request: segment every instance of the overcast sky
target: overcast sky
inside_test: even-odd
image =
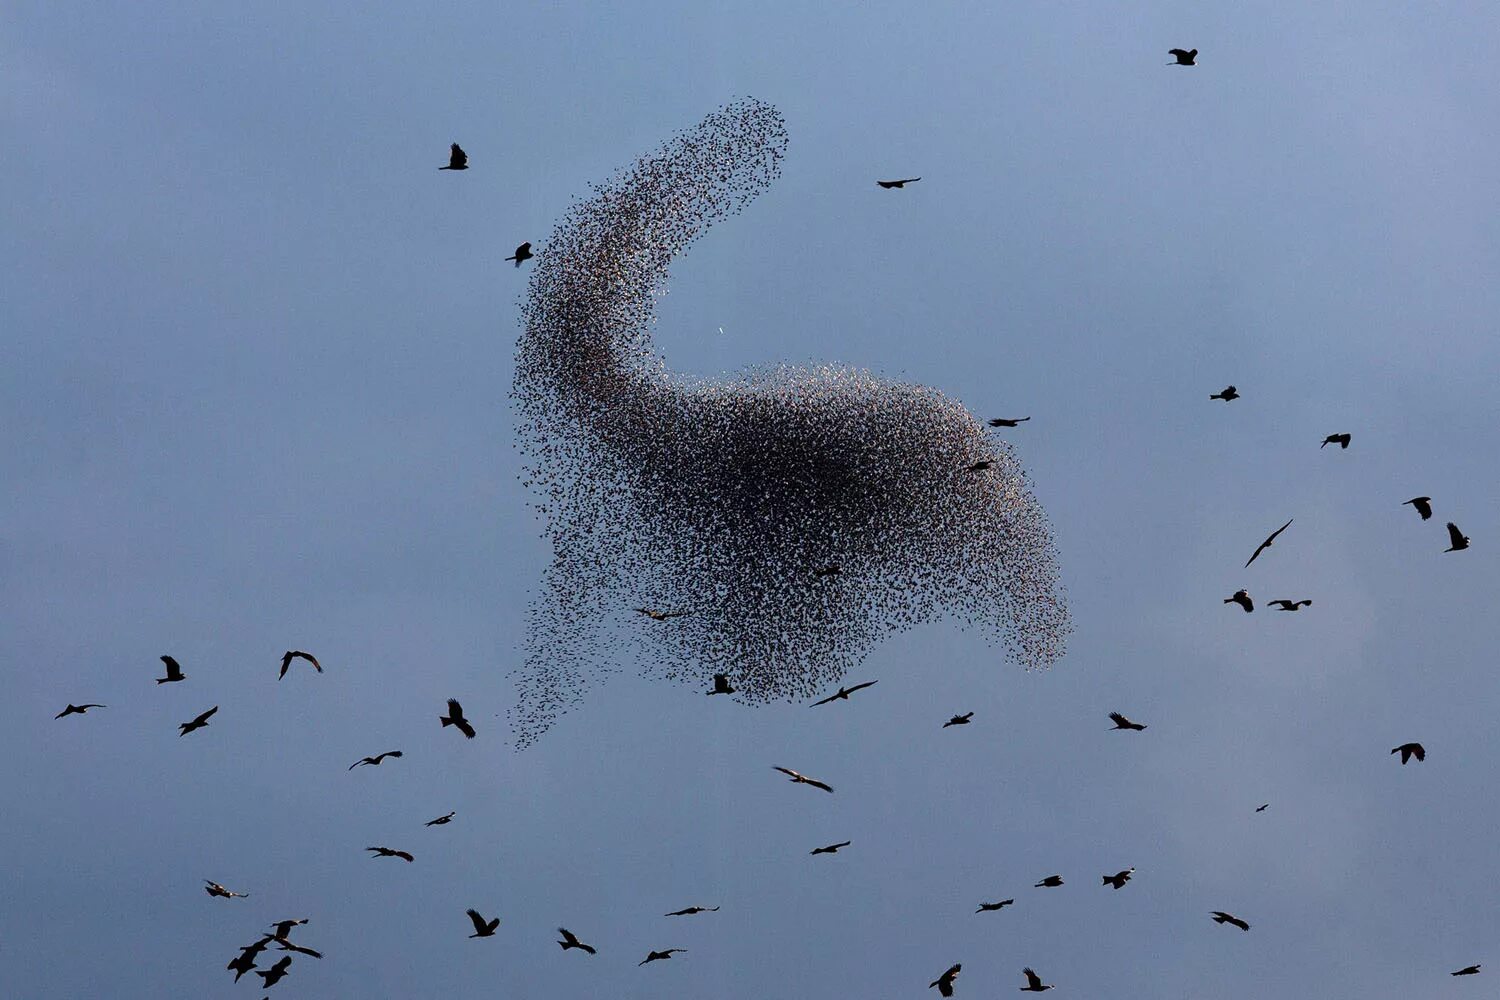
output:
[[[1492,3],[912,3],[446,4],[62,5],[21,0],[0,23],[1,204],[0,652],[10,681],[0,708],[0,980],[15,998],[261,996],[223,966],[273,919],[311,917],[294,938],[328,957],[296,959],[275,997],[913,997],[957,961],[959,997],[1008,995],[1031,964],[1065,996],[1404,998],[1479,995],[1448,972],[1478,962],[1500,975],[1496,778],[1496,422],[1500,16]],[[839,361],[939,387],[983,416],[1033,417],[1008,433],[1052,519],[1076,626],[1063,661],[1028,675],[982,636],[941,623],[883,641],[848,680],[881,680],[843,705],[754,708],[622,672],[526,753],[514,752],[506,721],[527,602],[548,555],[522,486],[508,391],[525,275],[501,260],[611,172],[740,94],[777,104],[792,135],[782,180],[678,261],[657,330],[660,349],[678,369],[706,375],[769,362]],[[1315,603],[1296,615],[1222,605],[1237,588]],[[468,742],[436,724],[446,697],[461,697],[480,737]],[[326,668],[275,678],[281,652],[311,649]],[[503,920],[495,939],[467,940],[469,906]],[[778,763],[828,780],[835,796],[786,783]],[[1241,568],[1258,541],[1289,517],[1295,523],[1253,567]],[[596,958],[555,947],[559,924],[600,949]],[[453,140],[471,154],[468,173],[437,173]],[[1449,518],[1475,539],[1470,552],[1443,554]],[[161,653],[179,658],[189,679],[157,687]],[[1402,768],[1388,750],[1422,740],[1429,759]],[[179,739],[176,725],[216,704],[209,728]],[[1108,733],[1111,709],[1150,725],[1143,733]],[[366,859],[372,843],[411,850],[416,862]],[[1167,67],[1173,46],[1201,49],[1196,68]],[[405,757],[349,772],[355,758],[392,748]],[[1251,922],[1248,935],[1210,922],[1220,908]],[[1116,893],[1099,876],[1133,865],[1136,879]],[[918,175],[921,183],[887,193],[875,178]],[[68,701],[109,707],[54,722]],[[251,896],[209,899],[204,878]],[[689,951],[638,970],[648,949]],[[1400,503],[1431,494],[1432,522]],[[1228,405],[1206,398],[1231,382],[1244,397]],[[975,916],[979,902],[1009,897],[1015,907]],[[663,919],[691,903],[719,913]],[[1317,445],[1347,430],[1348,451]]]

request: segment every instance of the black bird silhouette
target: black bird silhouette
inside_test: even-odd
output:
[[[307,917],[300,919],[294,919],[284,920],[276,922],[271,925],[274,929],[273,937],[279,941],[284,941],[288,938],[292,928],[296,926],[305,925],[310,921]]]
[[[475,929],[475,933],[468,936],[472,938],[494,936],[497,927],[501,919],[497,917],[487,922],[476,909],[469,909],[465,911]]]
[[[665,914],[665,916],[670,917],[689,915],[694,915],[705,912],[716,912],[721,908],[718,906],[711,907],[691,906],[683,909]]]
[[[967,467],[966,471],[973,473],[988,470],[993,466],[993,461],[989,460],[980,460]]]
[[[1110,885],[1117,890],[1123,887],[1131,878],[1135,868],[1131,868],[1118,872],[1113,875],[1102,875],[1103,885]]]
[[[460,703],[455,699],[447,699],[448,712],[447,716],[440,716],[440,722],[443,728],[453,725],[467,738],[475,738],[475,731],[464,715]]]
[[[975,913],[998,911],[1003,908],[1014,903],[1014,898],[991,903],[982,901]]]
[[[215,714],[218,710],[218,705],[202,713],[189,722],[180,724],[180,736],[184,736],[190,732],[206,727],[208,724],[207,720]]]
[[[1051,875],[1046,877],[1041,881],[1035,884],[1034,887],[1061,887],[1064,883],[1062,877],[1057,875]]]
[[[278,680],[285,676],[293,659],[299,658],[305,660],[314,666],[315,670],[320,673],[323,671],[317,659],[312,654],[299,650],[290,650],[285,652],[282,658]]]
[[[1265,811],[1268,807],[1270,803],[1265,803],[1253,810],[1257,813]]]
[[[1425,749],[1420,743],[1410,742],[1391,749],[1390,754],[1400,753],[1401,757],[1400,761],[1403,766],[1414,756],[1419,762],[1425,761]]]
[[[974,712],[971,711],[962,715],[955,715],[943,724],[942,728],[959,725],[965,725],[969,724]]]
[[[945,971],[940,977],[929,984],[929,988],[937,987],[942,997],[951,997],[953,993],[953,983],[961,970],[961,963],[957,963]]]
[[[1430,503],[1432,497],[1426,496],[1418,496],[1404,502],[1403,505],[1412,505],[1424,521],[1430,519],[1432,515],[1432,509]]]
[[[1444,552],[1459,551],[1469,548],[1470,539],[1462,533],[1455,523],[1448,521],[1447,528],[1450,539],[1450,547]]]
[[[205,879],[205,891],[211,896],[226,898],[248,898],[249,894],[237,893],[230,891],[220,884],[216,882]]]
[[[721,694],[731,694],[735,693],[735,689],[729,683],[728,675],[724,673],[717,673],[713,675],[713,689],[706,693],[711,696]]]
[[[367,851],[374,852],[371,859],[383,857],[394,857],[402,859],[410,863],[414,860],[413,856],[409,853],[404,851],[391,849],[386,847],[373,847],[366,847]]]
[[[1211,916],[1216,923],[1233,925],[1244,931],[1248,931],[1250,925],[1246,922],[1228,913],[1221,911],[1212,911]]]
[[[1012,428],[1017,427],[1020,422],[1028,421],[1032,418],[1028,417],[1011,419],[1007,418],[997,418],[991,419],[987,422],[989,427],[997,427]]]
[[[788,775],[793,783],[803,783],[823,790],[832,794],[833,790],[828,784],[807,777],[795,771],[779,766],[774,766],[774,769]]]
[[[54,716],[55,720],[74,714],[85,714],[89,709],[103,707],[107,707],[106,705],[90,703],[91,704],[76,705],[69,703],[64,710]]]
[[[366,765],[379,766],[385,758],[401,758],[404,754],[399,750],[388,751],[372,757],[368,756],[360,759],[350,766],[348,770],[353,770],[356,766]]]
[[[665,612],[642,607],[634,609],[655,621],[664,621],[672,618],[689,616],[692,612],[690,611],[669,611]]]
[[[429,827],[439,825],[445,825],[450,823],[455,814],[454,810],[449,813],[429,821],[423,825]]]
[[[531,243],[528,241],[519,245],[513,255],[504,259],[508,261],[514,261],[518,269],[524,261],[531,258],[533,255],[531,251]]]
[[[833,844],[813,849],[810,853],[812,855],[837,853],[841,848],[849,846],[853,841],[846,841],[839,843]]]
[[[1239,393],[1234,385],[1228,385],[1225,389],[1218,393],[1210,395],[1209,399],[1220,399],[1227,402],[1239,398]]]
[[[673,953],[685,953],[687,949],[677,948],[670,948],[660,951],[649,951],[647,957],[638,964],[638,967],[650,962],[669,959]]]
[[[1279,599],[1268,602],[1268,605],[1277,607],[1281,610],[1294,612],[1303,607],[1312,605],[1312,601],[1309,599],[1300,600],[1295,602],[1287,599]]]
[[[1141,731],[1148,727],[1145,724],[1141,724],[1133,722],[1119,712],[1110,712],[1109,717],[1115,724],[1112,730],[1128,730]]]
[[[240,955],[233,959],[226,965],[226,969],[236,972],[235,979],[236,983],[245,973],[253,970],[259,953],[264,950],[273,939],[271,935],[267,935],[252,944],[243,948]]]
[[[1480,965],[1475,965],[1469,966],[1457,971],[1450,973],[1451,976],[1465,976],[1478,974],[1480,970]]]
[[[1196,48],[1189,50],[1185,50],[1178,48],[1169,49],[1169,55],[1174,56],[1175,62],[1167,65],[1177,65],[1190,66],[1194,65],[1198,51]]]
[[[814,570],[814,577],[825,577],[837,575],[841,574],[841,567],[837,564],[830,564]]]
[[[467,155],[457,143],[452,143],[450,147],[450,159],[448,165],[437,169],[444,170],[465,170],[468,168],[467,161]]]
[[[817,707],[838,700],[847,700],[852,693],[874,685],[878,680],[856,684],[848,687],[841,686],[838,692],[813,703],[810,707]]]
[[[1348,433],[1333,434],[1326,437],[1320,446],[1320,450],[1328,444],[1332,443],[1337,444],[1343,449],[1347,449],[1351,440],[1351,435]]]
[[[1229,598],[1224,599],[1222,603],[1235,603],[1242,607],[1244,611],[1248,613],[1253,612],[1254,608],[1253,600],[1246,590],[1242,589],[1237,591]]]
[[[1245,565],[1247,569],[1264,550],[1272,546],[1275,539],[1292,523],[1292,519],[1289,520],[1264,540],[1257,548]]]
[[[562,941],[557,942],[563,950],[576,949],[582,950],[591,955],[596,954],[596,949],[593,947],[580,941],[574,934],[565,928],[559,927],[558,931],[563,937]]]
[[[256,974],[263,978],[265,988],[269,988],[281,980],[286,974],[288,968],[292,962],[292,957],[288,955],[283,957],[268,970],[256,970]]]
[[[1054,988],[1055,984],[1043,985],[1039,976],[1031,968],[1023,968],[1023,975],[1027,980],[1027,985],[1018,989],[1022,991],[1037,992],[1042,992]]]
[[[903,188],[906,184],[915,182],[920,180],[920,177],[912,177],[903,179],[887,181],[879,181],[875,182],[882,188],[887,189],[896,189]]]
[[[165,665],[166,673],[166,677],[156,679],[156,683],[160,684],[179,681],[186,679],[178,663],[171,655],[162,655],[160,658]]]

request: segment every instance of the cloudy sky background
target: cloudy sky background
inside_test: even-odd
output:
[[[11,679],[0,711],[1,977],[14,997],[258,997],[259,980],[234,985],[222,966],[272,919],[312,917],[295,937],[328,958],[296,959],[279,997],[544,996],[917,997],[948,964],[963,962],[959,996],[1009,992],[1031,964],[1064,995],[1391,997],[1473,995],[1449,970],[1500,960],[1497,943],[1495,590],[1497,214],[1500,15],[1487,3],[1192,4],[867,4],[834,12],[791,3],[614,5],[314,3],[210,8],[165,0],[150,11],[18,2],[0,27],[2,366],[0,370],[0,651]],[[976,635],[940,623],[884,642],[849,680],[881,679],[846,705],[752,709],[624,672],[522,755],[505,727],[526,604],[548,555],[521,485],[508,392],[524,275],[501,261],[522,239],[537,241],[587,187],[725,101],[749,93],[779,106],[792,136],[782,180],[678,261],[658,327],[660,349],[680,369],[705,375],[771,361],[840,361],[940,387],[984,416],[1033,416],[1012,439],[1051,516],[1077,626],[1064,661],[1028,676]],[[1220,604],[1242,585],[1259,599],[1313,598],[1297,616]],[[468,743],[435,723],[446,697],[461,697],[481,736]],[[286,648],[316,651],[328,672],[274,676]],[[495,940],[469,941],[468,906],[503,919]],[[835,796],[786,784],[775,763],[827,779]],[[1252,568],[1240,569],[1260,538],[1291,516],[1296,523]],[[1427,744],[1428,762],[1401,768],[1386,751],[1407,739]],[[599,947],[596,959],[555,947],[558,924]],[[472,156],[467,174],[436,173],[454,139]],[[162,652],[183,662],[186,683],[154,686]],[[1472,551],[1444,555],[1448,518],[1475,539]],[[410,849],[416,863],[365,860],[370,843]],[[179,740],[175,726],[218,703],[210,728]],[[1150,724],[1144,733],[1107,733],[1111,709]],[[357,757],[398,747],[405,758],[348,773]],[[1199,47],[1200,67],[1167,68],[1171,46]],[[83,718],[51,719],[69,700],[110,706]],[[1430,493],[1437,515],[1424,525],[1401,500]],[[1215,908],[1249,919],[1249,935],[1209,922]],[[1099,876],[1131,865],[1137,879],[1116,893]],[[696,902],[721,912],[667,921],[660,914]],[[885,193],[875,178],[921,174],[919,185]],[[1016,907],[975,917],[979,901],[1014,896]],[[205,877],[252,895],[210,900]],[[1227,406],[1206,397],[1232,381],[1245,397]],[[637,970],[648,948],[689,952]],[[845,838],[854,846],[830,859],[806,851]],[[1317,447],[1339,430],[1354,434],[1348,452]],[[972,710],[973,726],[940,731],[949,714]]]

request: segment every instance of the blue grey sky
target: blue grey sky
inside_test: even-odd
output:
[[[273,995],[288,997],[914,997],[955,961],[960,998],[1011,993],[1030,964],[1065,996],[1398,998],[1476,995],[1447,972],[1478,961],[1498,975],[1495,618],[1497,221],[1500,18],[1491,4],[899,3],[357,4],[63,6],[21,1],[0,24],[2,367],[0,371],[0,650],[10,679],[0,716],[0,981],[14,998],[260,996],[222,966],[273,919],[311,917],[295,937],[328,957],[297,960]],[[524,276],[501,259],[550,226],[587,187],[740,94],[777,104],[792,135],[782,180],[677,262],[657,341],[674,367],[705,375],[773,361],[839,361],[943,388],[982,416],[1033,416],[1009,433],[1051,516],[1076,622],[1067,657],[1049,671],[1024,674],[979,635],[940,623],[884,641],[848,680],[881,680],[846,705],[752,708],[622,672],[523,754],[505,726],[528,598],[548,555],[520,482],[509,389]],[[1221,605],[1236,588],[1316,602],[1297,616]],[[469,743],[436,725],[446,697],[461,697],[480,737]],[[287,648],[314,650],[327,670],[274,677]],[[494,940],[467,940],[469,906],[503,919]],[[1296,522],[1255,566],[1240,568],[1260,538],[1289,517]],[[778,763],[829,780],[834,796],[787,784]],[[1427,744],[1427,763],[1400,767],[1387,750],[1410,739]],[[559,924],[600,948],[594,959],[553,945]],[[471,154],[467,174],[437,173],[453,140]],[[1443,554],[1449,518],[1475,539],[1470,552]],[[180,659],[188,681],[157,687],[162,652]],[[366,860],[371,843],[411,850],[416,863]],[[217,703],[210,728],[179,739],[176,725]],[[1144,733],[1107,733],[1111,709],[1150,724]],[[404,758],[348,772],[357,757],[399,747]],[[1194,69],[1165,66],[1174,45],[1202,50]],[[1218,908],[1251,921],[1248,935],[1208,921]],[[1131,865],[1136,879],[1116,893],[1099,876]],[[723,908],[692,919],[660,916],[693,903]],[[887,193],[873,180],[913,174],[921,183]],[[69,701],[110,707],[54,722]],[[252,895],[211,900],[203,878]],[[637,970],[649,948],[689,951]],[[1230,382],[1244,395],[1229,406],[1206,398]],[[848,838],[844,853],[812,859],[811,847]],[[976,917],[978,902],[1007,897],[1015,907]],[[1317,446],[1340,430],[1354,435],[1347,452]],[[1429,523],[1400,502],[1431,494]]]

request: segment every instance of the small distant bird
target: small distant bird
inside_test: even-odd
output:
[[[947,728],[951,726],[964,725],[969,724],[974,712],[971,711],[962,715],[955,715],[945,722],[941,728]]]
[[[1265,811],[1268,807],[1270,803],[1265,803],[1253,810],[1257,813]]]
[[[443,728],[453,725],[467,738],[471,739],[475,737],[475,731],[464,715],[460,703],[455,699],[447,699],[448,712],[447,716],[440,716],[440,722]]]
[[[226,898],[248,898],[248,894],[238,893],[230,891],[220,884],[210,880],[204,880],[205,884],[205,890],[210,896]]]
[[[286,974],[288,968],[292,962],[292,957],[288,955],[283,957],[268,970],[256,970],[256,974],[263,978],[265,988],[269,988],[281,980]]]
[[[1247,569],[1264,550],[1272,546],[1275,539],[1292,523],[1292,519],[1289,520],[1264,540],[1257,548],[1245,565]]]
[[[1253,600],[1245,589],[1237,590],[1230,598],[1224,599],[1222,603],[1235,603],[1242,607],[1246,613],[1253,612],[1254,608]]]
[[[1219,924],[1228,924],[1237,927],[1243,931],[1248,931],[1249,927],[1248,923],[1228,913],[1221,911],[1212,911],[1212,919]]]
[[[1469,548],[1470,539],[1462,533],[1455,523],[1448,521],[1447,528],[1450,539],[1450,547],[1444,552],[1459,551]]]
[[[1023,968],[1023,975],[1027,980],[1027,985],[1018,989],[1022,991],[1035,992],[1042,992],[1050,989],[1055,988],[1055,984],[1043,985],[1039,976],[1031,968]]]
[[[673,953],[685,953],[687,949],[675,948],[670,948],[660,951],[649,951],[647,957],[638,964],[638,967],[650,962],[669,959]]]
[[[825,846],[813,849],[810,853],[811,855],[826,854],[834,854],[844,847],[850,846],[851,840],[839,843]]]
[[[1061,887],[1064,883],[1062,877],[1057,875],[1051,875],[1046,877],[1041,881],[1035,884],[1034,887]]]
[[[1403,505],[1412,505],[1424,521],[1430,519],[1432,515],[1431,501],[1431,497],[1427,496],[1418,496],[1404,502]]]
[[[1278,599],[1268,602],[1268,605],[1278,607],[1280,610],[1293,612],[1298,611],[1301,607],[1311,606],[1312,602],[1309,598],[1296,602],[1285,599]]]
[[[1320,446],[1320,450],[1328,444],[1337,444],[1343,449],[1347,449],[1351,440],[1351,435],[1348,433],[1333,434],[1326,437]]]
[[[321,673],[322,669],[320,663],[312,654],[298,650],[288,650],[283,655],[278,680],[285,676],[293,659],[299,658],[305,660],[313,666],[317,672]]]
[[[1405,765],[1413,756],[1420,762],[1425,761],[1425,749],[1420,743],[1410,742],[1391,749],[1390,754],[1400,753],[1400,764]]]
[[[953,983],[961,970],[961,963],[957,963],[946,970],[940,977],[929,984],[929,988],[937,987],[942,997],[953,997]]]
[[[218,710],[218,705],[202,713],[189,722],[180,724],[180,736],[184,736],[190,732],[206,727],[208,724],[207,720],[215,714]]]
[[[1017,427],[1020,422],[1028,421],[1032,418],[1028,417],[1011,419],[1005,418],[997,418],[991,419],[987,422],[990,427],[997,427],[1012,428]]]
[[[817,707],[838,700],[847,700],[852,693],[872,686],[879,681],[864,682],[847,687],[841,686],[838,692],[813,703],[810,707]]]
[[[1475,965],[1469,966],[1457,971],[1450,973],[1451,976],[1465,976],[1478,974],[1480,970],[1480,965]]]
[[[531,243],[528,241],[519,245],[513,255],[504,259],[508,261],[514,261],[518,269],[524,261],[531,258],[533,255],[531,251]]]
[[[353,770],[356,766],[366,765],[379,766],[385,758],[401,758],[404,754],[399,750],[395,750],[382,753],[372,757],[368,756],[360,759],[350,766],[348,770]]]
[[[779,766],[774,766],[774,769],[788,775],[793,783],[803,783],[823,790],[832,793],[833,789],[828,785],[820,781],[806,777],[795,771]]]
[[[841,574],[841,566],[838,564],[830,564],[814,570],[814,577],[825,577],[837,575]]]
[[[1102,875],[1103,885],[1110,885],[1117,890],[1123,887],[1131,878],[1135,868],[1131,868],[1121,871],[1113,875]]]
[[[638,612],[650,618],[655,621],[663,621],[677,617],[684,617],[690,615],[692,611],[670,611],[664,612],[642,607],[634,609]]]
[[[279,939],[278,944],[279,950],[293,952],[309,956],[318,959],[323,958],[323,954],[315,950],[297,945],[287,940]]]
[[[721,694],[734,694],[736,689],[731,686],[729,682],[728,675],[724,673],[717,673],[713,675],[713,689],[706,693],[711,696]]]
[[[452,143],[450,147],[450,159],[448,165],[437,169],[444,170],[457,170],[459,171],[468,169],[467,159],[467,155],[458,143]]]
[[[300,919],[294,919],[284,920],[276,922],[271,925],[274,929],[273,938],[279,941],[284,941],[288,938],[292,928],[296,926],[305,925],[310,921],[307,917]]]
[[[454,810],[449,813],[427,822],[423,825],[429,827],[439,825],[445,825],[452,821],[455,814]]]
[[[1185,50],[1178,48],[1174,48],[1169,50],[1168,54],[1174,56],[1175,62],[1167,65],[1175,65],[1192,66],[1196,64],[1195,62],[1198,51],[1196,48],[1189,50]]]
[[[717,912],[720,908],[719,906],[709,907],[704,907],[695,905],[676,911],[665,914],[665,916],[670,917],[689,915],[694,915],[706,912]]]
[[[497,917],[487,922],[476,909],[469,909],[465,911],[475,929],[475,933],[468,936],[472,938],[494,936],[497,927],[501,919]]]
[[[975,913],[990,912],[1001,910],[1006,906],[1014,904],[1014,898],[991,903],[982,901]]]
[[[591,955],[596,955],[596,949],[588,944],[583,943],[571,932],[564,928],[558,928],[558,932],[563,936],[563,940],[557,942],[563,950],[576,949],[582,950]]]
[[[987,470],[991,468],[994,463],[990,460],[980,460],[967,467],[965,471],[973,473]]]
[[[410,853],[404,851],[391,849],[386,847],[372,847],[366,847],[367,851],[374,852],[371,859],[385,857],[395,857],[407,861],[408,863],[413,862],[414,858]]]
[[[1141,731],[1147,728],[1146,724],[1141,724],[1133,722],[1119,712],[1110,712],[1109,717],[1115,724],[1112,730],[1128,730]]]
[[[263,937],[258,941],[242,949],[241,954],[232,960],[226,965],[226,969],[236,972],[235,979],[237,983],[245,973],[253,970],[259,954],[273,938],[268,935]]]
[[[156,679],[156,683],[160,684],[179,681],[186,679],[178,663],[171,655],[162,655],[160,658],[165,665],[166,673],[166,677]]]
[[[1210,395],[1209,399],[1220,399],[1227,402],[1239,398],[1239,393],[1234,385],[1228,385],[1225,389],[1218,393]]]
[[[76,705],[69,703],[62,712],[58,713],[54,718],[56,720],[72,714],[85,714],[90,709],[103,707],[107,707],[106,705],[90,703],[91,704]]]
[[[880,180],[876,182],[881,188],[888,189],[898,189],[903,188],[906,184],[920,181],[920,177],[886,181]]]

